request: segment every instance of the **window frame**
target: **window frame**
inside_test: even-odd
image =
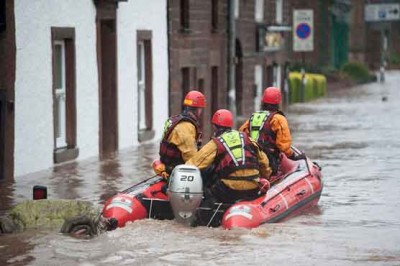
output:
[[[219,108],[219,89],[218,91],[219,85],[219,67],[217,66],[212,66],[211,69],[211,111],[213,115]]]
[[[264,21],[264,0],[255,0],[255,18],[254,16],[255,21],[259,23]]]
[[[76,97],[76,74],[75,41],[75,28],[51,27],[51,45],[52,71],[53,83],[52,87],[53,101],[53,146],[54,144],[53,155],[54,163],[59,163],[69,161],[77,158],[79,154],[79,149],[77,148]],[[65,146],[61,141],[57,141],[56,130],[56,119],[57,113],[56,106],[57,96],[56,63],[55,57],[56,55],[55,49],[56,45],[60,45],[62,42],[64,46],[64,53],[62,53],[64,58],[62,63],[64,71],[62,72],[65,78],[65,113],[63,114],[65,119]]]
[[[233,0],[234,4],[234,15],[235,19],[238,19],[240,15],[240,0]]]
[[[276,10],[275,15],[275,22],[279,25],[283,23],[283,0],[274,0],[276,1],[275,12]]]
[[[219,24],[218,26],[218,21],[219,9],[218,0],[211,0],[211,28],[213,33],[218,32]]]
[[[190,5],[189,0],[180,0],[180,22],[181,32],[188,33],[186,32],[190,32]]]
[[[143,130],[147,129],[146,125],[145,112],[145,91],[146,87],[145,76],[145,45],[143,40],[139,40],[137,46],[137,63],[138,73],[137,77],[138,87],[138,112],[139,120],[138,118],[139,126],[139,130]]]
[[[137,99],[138,107],[138,138],[139,142],[150,140],[155,136],[155,132],[153,128],[153,68],[152,35],[152,31],[148,30],[137,30],[137,37],[136,49],[137,55],[137,87],[136,87],[138,95]],[[142,86],[144,88],[142,93],[140,92]]]
[[[55,40],[53,43],[55,51],[54,53],[55,65],[55,71],[54,71],[56,83],[54,86],[55,99],[54,103],[55,113],[54,117],[55,137],[55,149],[61,149],[67,147],[66,136],[66,76],[65,53],[65,40]],[[58,45],[60,48],[60,55],[61,57],[58,62],[58,53],[56,48]],[[60,63],[60,69],[58,69],[58,63]],[[57,81],[61,81],[59,85]],[[59,74],[57,70],[61,71]],[[62,101],[61,106],[60,105],[61,100]],[[60,77],[57,75],[60,74]]]

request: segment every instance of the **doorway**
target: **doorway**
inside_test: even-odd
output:
[[[0,180],[4,178],[4,152],[5,146],[4,147],[5,140],[4,142],[5,136],[5,95],[4,90],[0,90]]]
[[[100,34],[99,38],[100,42],[100,122],[100,154],[102,158],[107,158],[114,154],[118,148],[118,126],[117,103],[117,82],[116,77],[117,73],[116,68],[116,23],[114,19],[99,20]]]

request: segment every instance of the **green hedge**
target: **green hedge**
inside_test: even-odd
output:
[[[304,97],[302,97],[301,86],[301,73],[297,72],[291,72],[289,75],[289,87],[290,85],[289,94],[289,102],[292,103],[299,102],[306,101],[310,101],[326,95],[327,84],[326,77],[320,74],[316,74],[306,73],[305,78]]]
[[[364,83],[372,81],[374,77],[369,72],[368,68],[363,64],[359,62],[350,62],[345,64],[344,64],[342,68],[341,67],[341,72],[348,76],[351,79],[357,83]]]

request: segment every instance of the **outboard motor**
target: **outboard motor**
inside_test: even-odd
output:
[[[200,171],[197,167],[189,165],[178,165],[173,170],[169,179],[169,184],[167,192],[174,215],[176,220],[181,223],[191,224],[195,220],[196,216],[196,211],[200,204],[202,200],[203,194],[203,184],[201,175]]]

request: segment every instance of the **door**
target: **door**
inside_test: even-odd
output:
[[[4,153],[5,145],[4,147],[5,131],[5,94],[3,90],[0,90],[0,180],[4,178]]]
[[[100,20],[100,58],[101,66],[100,102],[100,151],[102,157],[108,157],[114,153],[118,148],[118,143],[117,139],[118,135],[117,97],[117,86],[116,77],[117,73],[116,68],[116,24],[114,19],[107,20]]]

